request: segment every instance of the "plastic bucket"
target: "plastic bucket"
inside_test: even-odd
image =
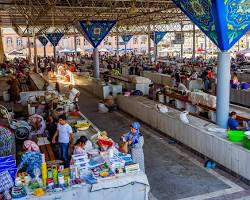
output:
[[[231,130],[227,132],[228,134],[228,139],[233,142],[242,142],[245,136],[244,131],[236,130]]]

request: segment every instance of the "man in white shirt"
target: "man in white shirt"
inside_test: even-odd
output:
[[[180,82],[176,82],[177,86],[179,92],[183,92],[181,93],[187,92],[187,88],[184,84]]]
[[[78,101],[78,99],[80,95],[80,91],[75,88],[74,89],[72,85],[70,85],[69,88],[70,91],[69,98],[70,101],[75,104],[77,112],[78,110],[79,112],[79,107],[77,103]]]
[[[53,144],[56,143],[56,139],[58,135],[58,141],[60,149],[60,159],[64,160],[66,169],[68,166],[69,168],[69,162],[68,151],[70,142],[72,144],[73,144],[74,138],[73,132],[71,126],[66,122],[66,118],[64,115],[60,115],[62,116],[59,116],[59,121],[57,126],[57,130],[53,138],[52,142]]]

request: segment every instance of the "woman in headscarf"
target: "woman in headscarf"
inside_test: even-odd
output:
[[[30,140],[25,140],[23,145],[23,149],[24,147],[25,151],[30,152],[40,152],[39,147],[36,143]]]
[[[131,131],[123,136],[125,137],[123,137],[128,144],[129,153],[131,153],[132,158],[133,162],[138,163],[140,167],[140,170],[144,172],[145,171],[144,162],[144,154],[143,150],[144,138],[141,133],[140,130],[140,126],[139,122],[133,122],[131,125],[130,130]]]
[[[35,177],[35,173],[34,175],[35,169],[39,169],[41,168],[42,158],[42,153],[41,155],[38,145],[34,142],[29,140],[25,140],[27,141],[24,141],[23,147],[25,151],[26,152],[22,154],[20,163],[19,163],[18,167],[18,171],[22,169],[23,170],[30,174],[32,178]]]
[[[42,135],[44,132],[46,128],[46,124],[44,119],[41,115],[35,114],[31,116],[30,116],[28,120],[28,123],[32,125],[34,129],[35,130],[30,133],[30,137],[31,139],[33,135]]]
[[[73,155],[82,154],[84,154],[91,150],[92,150],[93,146],[92,148],[92,144],[85,136],[81,136],[76,142],[74,146],[74,150]]]

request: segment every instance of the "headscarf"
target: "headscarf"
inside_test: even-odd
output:
[[[38,152],[40,152],[39,147],[36,143],[30,140],[26,140],[25,142],[24,140],[24,146],[27,151]]]
[[[131,124],[131,128],[134,128],[136,130],[136,134],[134,135],[131,130],[130,132],[129,132],[126,138],[126,141],[129,141],[131,138],[132,140],[131,146],[134,147],[135,145],[136,143],[137,145],[140,136],[142,136],[142,134],[140,132],[140,126],[139,122],[134,122]]]

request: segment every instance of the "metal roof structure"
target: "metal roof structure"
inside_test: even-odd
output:
[[[30,34],[32,29],[38,34],[49,32],[53,29],[68,34],[76,32],[78,31],[74,29],[75,22],[82,20],[116,20],[118,28],[113,28],[112,32],[126,33],[139,34],[146,33],[149,22],[152,27],[159,31],[175,31],[179,30],[180,23],[187,24],[191,23],[184,13],[174,4],[172,0],[0,0],[0,5],[1,27],[12,27],[20,35]]]

